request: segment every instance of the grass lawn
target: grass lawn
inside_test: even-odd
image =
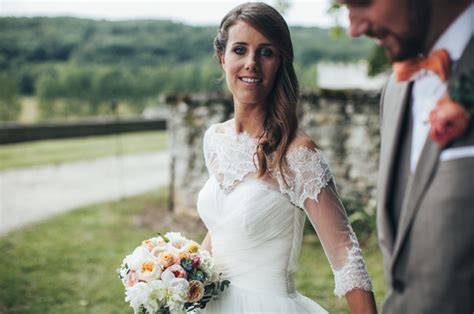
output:
[[[166,131],[146,131],[148,132],[127,133],[115,135],[85,137],[73,139],[46,140],[14,144],[0,145],[0,170],[46,164],[54,164],[72,161],[90,159],[121,154],[147,152],[165,150],[168,146],[168,139]]]
[[[299,270],[295,273],[295,283],[298,290],[305,295],[317,302],[331,313],[349,313],[347,303],[345,298],[338,298],[333,294],[334,286],[333,274],[330,268],[326,257],[318,241],[306,238],[303,244],[301,253]],[[385,292],[383,274],[382,258],[377,246],[367,248],[363,248],[363,255],[376,292],[375,297],[379,311]]]
[[[118,202],[112,202],[82,208],[53,218],[41,223],[13,232],[0,239],[0,309],[0,313],[133,313],[124,300],[123,288],[115,271],[122,259],[126,255],[144,239],[154,235],[156,231],[183,230],[184,235],[200,241],[205,233],[201,223],[183,219],[176,221],[165,214],[166,194],[158,191]],[[307,239],[304,243],[300,260],[300,268],[296,275],[296,285],[300,292],[314,299],[332,313],[348,313],[344,299],[337,299],[333,294],[333,278],[323,251],[317,242]],[[378,305],[383,295],[383,280],[380,255],[376,249],[366,249],[364,253],[377,293]]]

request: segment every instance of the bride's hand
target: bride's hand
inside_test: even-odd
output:
[[[203,240],[201,244],[201,247],[209,252],[211,255],[212,257],[212,249],[211,238],[209,232],[208,232]]]
[[[352,314],[376,314],[377,312],[374,296],[372,292],[360,289],[354,289],[348,292],[345,296],[349,306]]]

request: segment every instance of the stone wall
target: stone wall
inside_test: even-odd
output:
[[[360,203],[370,209],[375,207],[375,189],[378,159],[379,136],[378,101],[379,95],[376,93],[356,90],[350,91],[335,91],[323,90],[318,93],[304,94],[300,96],[299,111],[300,127],[309,135],[322,150],[329,162],[342,196]],[[209,94],[207,95],[175,96],[168,97],[166,101],[172,110],[168,124],[171,140],[171,205],[177,213],[195,213],[197,194],[209,176],[205,168],[202,147],[204,131],[212,124],[233,118],[233,105],[229,95]]]

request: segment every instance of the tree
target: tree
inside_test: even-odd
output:
[[[6,73],[0,73],[0,121],[12,121],[17,120],[19,115],[21,111],[21,106],[18,100],[17,95],[17,85],[14,79],[13,79]]]
[[[379,46],[375,46],[372,50],[368,60],[369,64],[369,72],[368,74],[372,76],[376,75],[385,71],[390,68],[390,64],[386,56],[383,48]]]

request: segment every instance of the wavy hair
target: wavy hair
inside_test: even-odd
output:
[[[222,19],[218,33],[214,40],[214,46],[215,54],[218,59],[224,55],[228,39],[229,28],[240,21],[246,22],[270,40],[277,49],[280,56],[280,65],[276,75],[273,88],[269,94],[264,109],[264,118],[263,133],[259,138],[256,151],[259,168],[256,176],[261,177],[270,169],[277,169],[281,172],[285,154],[290,143],[294,137],[298,128],[297,111],[297,105],[299,94],[299,86],[293,65],[294,54],[292,42],[288,25],[276,9],[262,2],[253,3],[245,3],[234,8]]]

